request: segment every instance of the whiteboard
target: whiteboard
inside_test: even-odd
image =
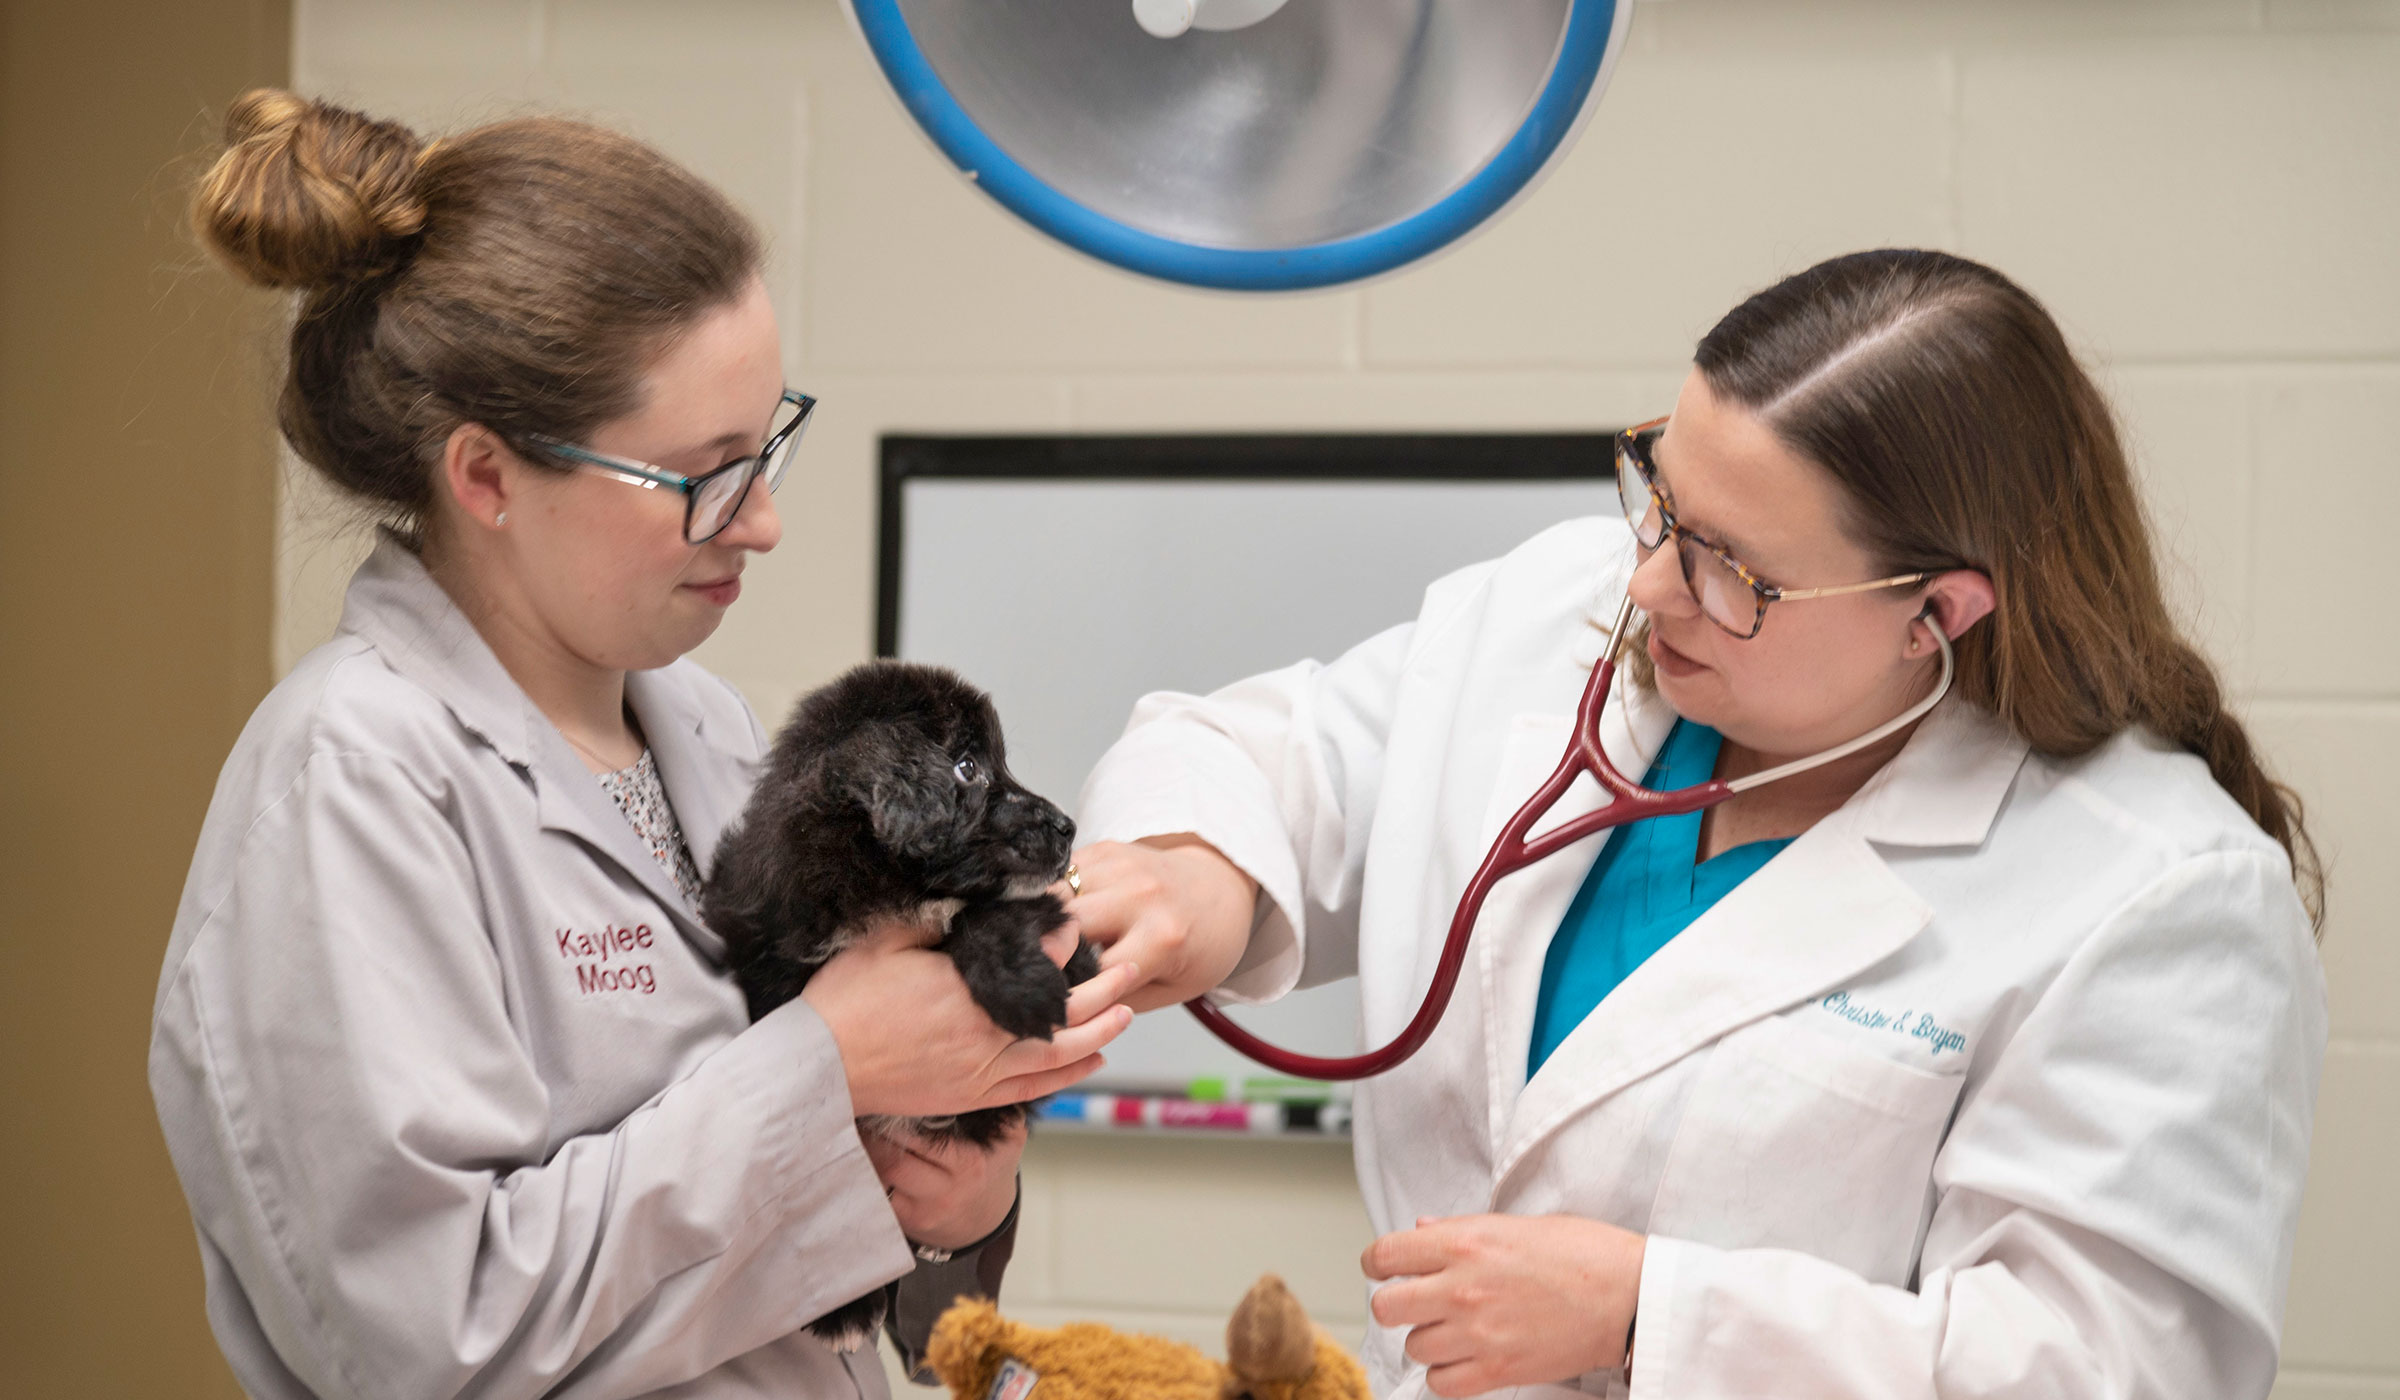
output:
[[[1491,465],[1489,452],[1443,452],[1444,438],[1409,438],[1399,457],[1380,439],[1339,438],[1368,473],[1404,464],[1412,475],[1228,479],[1157,470],[1156,453],[1131,451],[1114,471],[1103,445],[1082,440],[1069,468],[1045,474],[1044,440],[961,440],[963,462],[943,456],[944,439],[887,440],[879,639],[883,653],[952,667],[992,693],[1003,722],[1011,771],[1071,811],[1084,779],[1144,693],[1161,689],[1201,692],[1308,657],[1327,661],[1379,631],[1415,617],[1424,587],[1451,570],[1496,556],[1561,519],[1617,511],[1604,434],[1532,437],[1528,460]],[[1196,1077],[1267,1074],[1174,1009],[1144,1016],[1114,1044],[1093,1088],[1179,1090]],[[1231,1014],[1272,1041],[1315,1054],[1347,1053],[1358,1047],[1355,982],[1344,981]],[[1238,462],[1243,439],[1177,439],[1203,455],[1213,440]],[[1444,462],[1459,461],[1474,476],[1442,476]],[[1024,450],[986,456],[996,441]]]

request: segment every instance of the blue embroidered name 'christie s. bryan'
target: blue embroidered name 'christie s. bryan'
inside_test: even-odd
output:
[[[1847,989],[1829,994],[1818,1003],[1821,1008],[1863,1029],[1892,1032],[1924,1041],[1930,1053],[1937,1058],[1944,1053],[1964,1051],[1966,1040],[1962,1033],[1942,1027],[1931,1013],[1916,1013],[1913,1009],[1894,1014],[1853,1002]]]

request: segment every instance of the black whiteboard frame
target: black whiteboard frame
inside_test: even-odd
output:
[[[1613,480],[1613,431],[1529,433],[1038,435],[885,435],[880,439],[876,605],[876,656],[897,656],[905,530],[905,487],[920,479],[1322,482],[1455,481],[1459,482]]]

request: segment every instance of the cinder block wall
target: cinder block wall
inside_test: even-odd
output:
[[[772,718],[800,691],[871,651],[874,444],[893,430],[1584,428],[1620,425],[1668,406],[1695,338],[1742,294],[1824,255],[1880,244],[1938,245],[1993,262],[2045,298],[2105,377],[2131,430],[2185,600],[2335,858],[2333,914],[2324,939],[2335,1017],[2279,1397],[2400,1396],[2400,1194],[2389,1189],[2400,1129],[2400,866],[2381,852],[2400,840],[2400,634],[2386,577],[2400,503],[2400,11],[2394,0],[1688,0],[1642,3],[1613,90],[1573,156],[1504,223],[1446,258],[1362,290],[1256,301],[1167,289],[1088,263],[1024,229],[951,173],[900,114],[832,0],[419,0],[298,0],[294,67],[307,88],[441,128],[533,108],[579,111],[642,133],[722,183],[770,227],[791,379],[825,400],[801,473],[785,490],[786,543],[752,568],[753,593],[702,655]],[[1051,1139],[1029,1153],[1027,1228],[1008,1303],[1035,1320],[1095,1316],[1205,1341],[1257,1271],[1282,1270],[1323,1320],[1353,1330],[1364,1316],[1354,1257],[1368,1235],[1344,1153],[1324,1146]],[[357,541],[302,483],[287,500],[279,585],[281,665],[329,633]]]

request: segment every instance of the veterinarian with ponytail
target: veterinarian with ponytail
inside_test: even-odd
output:
[[[1644,616],[1598,732],[1616,768],[1660,791],[1760,772],[1872,732],[1935,691],[1954,646],[1956,683],[1930,714],[1881,743],[1682,818],[1654,818],[1588,837],[1500,883],[1483,910],[1457,996],[1420,1054],[1358,1088],[1357,1168],[1374,1227],[1367,1362],[1378,1394],[1673,1397],[2264,1397],[2271,1386],[2327,1021],[2311,917],[2321,889],[2297,802],[2263,770],[2209,667],[2171,623],[2131,474],[2102,398],[2034,299],[1990,269],[1939,253],[1877,252],[1829,261],[1749,298],[1708,333],[1668,418],[1619,440],[1629,518],[1572,522],[1429,588],[1419,616],[1327,664],[1305,663],[1203,696],[1151,695],[1086,786],[1077,914],[1086,934],[1149,971],[1138,1007],[1212,992],[1241,1001],[1356,974],[1366,1046],[1389,1041],[1417,1009],[1460,893],[1498,830],[1557,765],[1589,673],[1626,595]],[[1558,804],[1556,822],[1600,807],[1588,779]]]
[[[1086,982],[1053,1042],[1013,1040],[975,1007],[951,962],[895,927],[838,956],[791,1002],[753,1024],[692,901],[724,826],[742,809],[765,741],[735,690],[680,658],[712,633],[781,528],[770,496],[797,452],[813,401],[786,389],[755,234],[719,194],[638,142],[574,122],[519,119],[426,145],[401,127],[275,91],[241,98],[195,207],[203,238],[250,281],[300,292],[281,422],[295,452],[386,527],[350,586],[338,636],[303,659],[257,710],[223,770],[176,919],[156,1002],[149,1071],[162,1125],[197,1226],[215,1335],[251,1396],[883,1396],[873,1348],[842,1353],[802,1329],[841,1304],[889,1288],[895,1338],[912,1351],[958,1292],[992,1292],[1011,1249],[1019,1136],[987,1154],[860,1139],[855,1115],[941,1115],[1023,1100],[1079,1080],[1125,1022],[1120,971]]]

